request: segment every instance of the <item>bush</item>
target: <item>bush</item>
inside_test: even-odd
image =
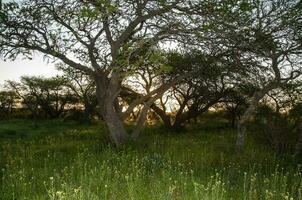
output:
[[[90,122],[90,120],[85,114],[82,110],[75,109],[71,109],[73,110],[69,110],[66,114],[65,113],[64,120],[71,120],[79,122],[88,123]]]
[[[256,131],[260,133],[260,138],[265,140],[271,147],[276,153],[283,153],[292,151],[294,147],[295,143],[296,134],[294,130],[295,130],[295,126],[288,117],[287,113],[281,114],[283,113],[276,112],[268,106],[264,105],[264,106],[259,107],[255,118],[255,126],[258,130]]]

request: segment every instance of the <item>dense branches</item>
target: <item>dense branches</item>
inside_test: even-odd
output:
[[[247,108],[238,122],[238,138],[237,143],[238,151],[243,147],[248,123],[253,117],[259,102],[269,94],[278,107],[280,103],[271,92],[290,87],[298,88],[297,84],[302,75],[301,62],[302,51],[301,2],[294,0],[287,1],[277,0],[270,1],[262,0],[229,0],[221,1],[169,0],[165,1],[139,0],[134,1],[126,0],[73,0],[69,1],[51,0],[27,0],[20,3],[4,3],[0,18],[0,56],[6,59],[14,59],[21,54],[30,59],[35,52],[41,53],[49,60],[61,63],[61,68],[65,73],[64,79],[68,80],[68,87],[78,99],[89,114],[97,106],[109,130],[112,141],[117,145],[126,143],[129,137],[124,127],[124,121],[140,106],[141,112],[131,137],[136,138],[144,124],[146,118],[151,109],[157,113],[167,127],[177,127],[207,111],[211,107],[218,104],[225,105],[244,104]],[[174,116],[166,106],[172,102],[175,106]],[[249,90],[248,94],[236,94],[243,87]],[[168,48],[169,43],[178,47],[172,50]]]

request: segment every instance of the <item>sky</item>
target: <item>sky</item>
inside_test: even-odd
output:
[[[35,55],[32,60],[24,60],[20,57],[18,58],[14,61],[5,61],[0,59],[0,85],[3,85],[5,82],[5,80],[19,80],[20,77],[24,75],[41,75],[47,77],[52,76],[57,74],[57,71],[55,70],[54,63],[47,63],[45,59],[44,61],[42,55]],[[8,0],[2,0],[3,3],[10,1]]]
[[[14,61],[6,61],[0,60],[0,85],[3,85],[5,82],[5,80],[14,80],[18,81],[21,76],[28,75],[30,76],[35,75],[39,75],[47,77],[53,76],[57,74],[57,72],[54,66],[54,63],[48,63],[44,61],[42,56],[41,55],[37,55],[31,60],[23,60],[22,58],[18,58]]]

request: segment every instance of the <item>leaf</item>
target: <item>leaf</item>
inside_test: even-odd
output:
[[[109,13],[113,13],[117,11],[117,7],[114,5],[110,4],[107,9]]]
[[[242,2],[239,6],[241,11],[245,12],[250,11],[251,11],[251,5],[247,2],[246,1]]]
[[[164,73],[168,73],[172,71],[173,69],[174,68],[170,65],[164,64],[165,65],[161,65],[159,71]]]

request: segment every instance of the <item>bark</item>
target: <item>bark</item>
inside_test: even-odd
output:
[[[121,85],[119,81],[118,74],[112,73],[110,79],[102,74],[98,74],[94,76],[96,84],[97,91],[96,93],[99,106],[100,109],[106,124],[108,127],[112,141],[117,145],[123,144],[127,142],[127,134],[123,122],[123,120],[131,114],[134,108],[138,105],[144,103],[144,107],[146,111],[142,112],[137,124],[131,135],[131,138],[134,139],[138,137],[141,130],[144,124],[147,114],[147,112],[150,107],[154,102],[156,100],[162,96],[164,92],[177,83],[182,80],[186,77],[194,74],[197,70],[179,76],[168,83],[161,86],[148,94],[149,95],[144,96],[136,95],[139,97],[133,101],[125,112],[121,114],[116,107],[116,100],[121,91]]]
[[[149,108],[148,106],[144,106],[144,107],[141,112],[136,126],[132,132],[131,137],[131,139],[136,140],[138,137],[142,128],[143,128],[144,124],[146,120]]]
[[[262,91],[258,92],[256,92],[252,99],[250,104],[249,106],[238,123],[237,132],[238,130],[237,136],[236,147],[236,151],[237,153],[241,152],[244,147],[246,137],[247,133],[247,128],[246,126],[247,124],[253,116],[256,111],[258,103],[264,96],[266,94]]]
[[[294,157],[298,158],[298,157],[302,155],[302,124],[301,122],[299,129],[299,137],[295,147],[295,152]]]
[[[166,128],[170,128],[172,127],[170,115],[169,117],[168,113],[167,115],[165,111],[154,104],[152,104],[151,107],[154,112],[160,117],[163,123]]]
[[[237,134],[236,149],[236,153],[240,153],[243,150],[245,143],[247,132],[247,124],[251,119],[255,113],[259,102],[269,91],[278,87],[278,84],[275,82],[271,82],[262,89],[262,90],[255,92],[246,111],[245,111],[243,115],[239,121],[237,127]]]
[[[105,112],[103,115],[105,121],[107,126],[110,133],[111,140],[118,146],[126,143],[127,141],[127,135],[123,122],[120,118],[113,105],[108,103],[109,104],[106,104]]]
[[[227,112],[229,112],[229,120],[231,124],[231,128],[235,129],[236,127],[236,121],[238,116],[238,112],[239,104],[237,104],[234,106],[227,107]]]
[[[150,110],[151,105],[153,105],[155,101],[163,95],[164,91],[161,91],[163,92],[157,94],[149,99],[148,100],[148,101],[144,103],[144,106],[141,112],[137,125],[133,131],[131,135],[132,137],[132,139],[136,139],[138,137],[141,130],[145,122],[147,115],[149,108]]]
[[[101,109],[101,113],[108,128],[111,140],[115,143],[114,144],[118,146],[126,143],[127,141],[127,135],[123,122],[120,117],[118,111],[116,108],[115,100],[119,92],[119,83],[116,76],[115,78],[113,74],[110,80],[110,81],[104,77],[99,76],[95,79],[96,83],[96,93],[98,101],[99,107]]]

